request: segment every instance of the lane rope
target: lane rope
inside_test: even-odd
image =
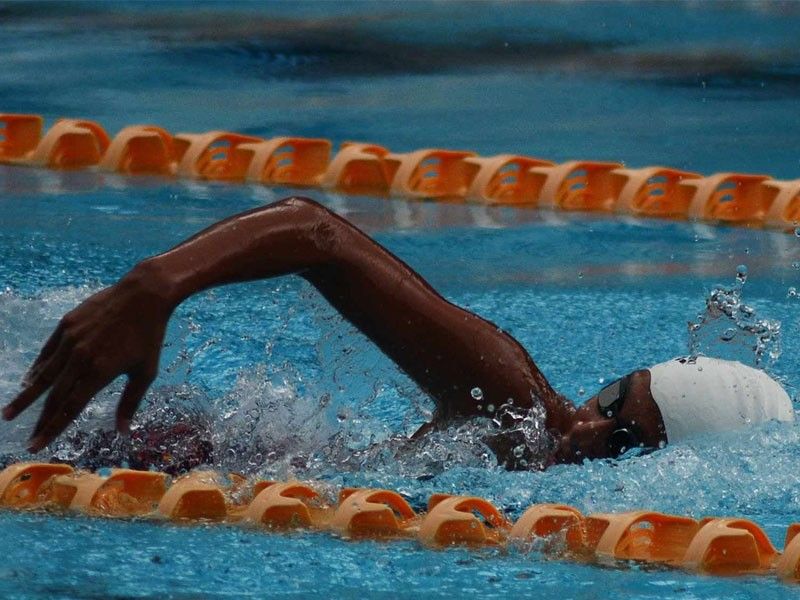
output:
[[[385,147],[364,142],[344,142],[333,157],[331,141],[322,138],[278,137],[267,139],[223,131],[172,134],[155,125],[130,125],[111,138],[100,124],[89,120],[59,119],[42,135],[44,120],[37,114],[0,114],[0,163],[52,169],[93,169],[127,175],[145,175],[324,189],[355,195],[525,206],[554,210],[583,211],[753,226],[794,232],[800,222],[800,179],[777,180],[767,175],[725,172],[707,175],[661,166],[628,169],[622,163],[577,160],[556,164],[546,159],[510,154],[482,157],[473,152],[431,148],[396,154]]]
[[[225,476],[213,471],[193,471],[172,481],[165,472],[107,469],[96,472],[81,471],[64,464],[14,463],[0,473],[0,507],[7,509],[75,512],[96,517],[154,519],[182,522],[236,524],[266,531],[307,530],[325,531],[349,539],[413,539],[426,548],[512,546],[525,550],[533,548],[558,559],[615,566],[620,561],[634,561],[712,575],[773,575],[787,582],[800,582],[800,522],[788,526],[783,552],[778,551],[758,525],[747,519],[724,517],[691,518],[646,510],[618,513],[584,515],[574,507],[560,504],[534,504],[513,522],[488,501],[479,497],[432,494],[425,513],[417,513],[403,496],[393,490],[343,488],[334,502],[311,483],[250,480],[236,473]]]

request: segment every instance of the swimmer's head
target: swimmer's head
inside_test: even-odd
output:
[[[705,433],[728,431],[771,420],[794,421],[791,400],[780,385],[763,372],[735,362],[703,357],[677,359],[629,374],[607,386],[574,412],[568,428],[560,437],[555,456],[557,462],[580,462],[585,459],[617,457],[632,448],[657,448]]]
[[[635,447],[656,448],[665,444],[667,437],[663,419],[650,391],[650,370],[640,370],[632,373],[604,388],[573,413],[569,428],[561,435],[557,443],[555,458],[556,462],[581,462],[585,459],[614,458]]]

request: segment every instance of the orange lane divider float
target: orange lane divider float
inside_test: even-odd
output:
[[[58,169],[77,169],[97,165],[110,145],[110,138],[101,126],[93,121],[72,119],[60,119],[41,137],[41,118],[34,115],[10,115],[0,114],[0,121],[4,126],[2,130],[3,145],[0,149],[0,162],[22,165]]]
[[[700,174],[657,166],[638,169],[619,168],[614,170],[617,199],[615,209],[618,213],[645,216],[675,218],[687,214],[692,198],[691,189],[678,185],[685,180],[701,178]]]
[[[242,149],[243,145],[263,141],[257,137],[219,131],[200,134],[178,134],[173,138],[174,154],[176,161],[176,175],[184,178],[213,180],[244,181],[254,151],[248,148]]]
[[[419,532],[419,540],[426,545],[436,547],[452,545],[498,545],[504,543],[510,524],[500,512],[489,502],[481,498],[462,496],[451,496],[443,494],[433,494],[428,503],[428,514],[424,517]],[[473,513],[479,513],[480,519]]]
[[[177,479],[160,499],[157,510],[160,515],[169,519],[183,521],[201,520],[216,521],[225,520],[228,514],[228,504],[224,488],[217,473],[210,471],[195,471]]]
[[[8,508],[37,506],[46,501],[39,494],[42,487],[52,481],[55,476],[74,473],[73,468],[67,465],[57,464],[23,463],[10,465],[0,473],[0,505]]]
[[[254,496],[251,502],[242,510],[241,516],[244,521],[253,524],[275,529],[300,528],[323,528],[332,520],[331,509],[324,501],[320,494],[310,486],[297,482],[281,482],[263,481],[255,484],[253,491]]]
[[[472,152],[434,148],[398,153],[376,144],[345,141],[332,157],[332,142],[321,138],[277,137],[269,139],[223,131],[172,134],[154,124],[125,127],[112,139],[96,121],[60,118],[42,137],[43,120],[39,115],[0,114],[0,163],[57,169],[81,169],[95,166],[101,171],[130,175],[144,174],[204,180],[319,188],[349,194],[501,205],[521,205],[552,210],[605,212],[614,214],[679,219],[793,230],[800,224],[800,179],[781,181],[762,174],[722,173],[706,175],[659,166],[629,169],[620,163],[578,160],[555,164],[543,158],[506,154],[483,158]]]
[[[513,525],[509,534],[509,539],[522,542],[540,538],[549,538],[557,534],[565,533],[570,545],[574,549],[579,548],[582,544],[583,535],[581,530],[584,518],[580,511],[570,506],[561,504],[538,504],[529,507]]]
[[[105,154],[99,164],[101,170],[129,175],[143,174],[162,175],[174,175],[174,165],[175,153],[172,136],[166,131],[158,126],[144,126],[130,126],[123,129],[114,137]]]
[[[616,198],[613,185],[613,172],[623,166],[619,163],[588,161],[569,161],[558,165],[533,167],[529,170],[538,182],[538,206],[544,208],[586,211],[608,211],[613,209]]]
[[[468,156],[462,161],[467,168],[466,177],[470,182],[466,195],[466,199],[475,202],[489,204],[525,204],[530,202],[530,198],[534,196],[533,188],[536,184],[536,176],[530,172],[533,167],[554,165],[551,161],[517,155],[504,154],[491,157]]]
[[[0,117],[0,160],[5,162],[18,160],[33,153],[40,141],[43,124],[43,118],[37,115],[3,114]]]
[[[352,538],[403,537],[413,532],[418,516],[404,498],[394,491],[374,489],[358,489],[346,488],[339,494],[339,504],[330,523],[330,528],[341,535]]]
[[[304,187],[320,186],[320,182],[328,167],[332,145],[330,141],[323,139],[295,137],[278,137],[263,141],[240,144],[239,150],[252,152],[246,175],[247,182]]]
[[[769,206],[768,200],[771,194],[761,184],[771,178],[765,175],[753,175],[730,173],[721,173],[708,177],[687,179],[680,182],[679,186],[689,190],[691,199],[688,209],[689,218],[735,222],[762,221]]]
[[[157,508],[159,501],[166,491],[166,475],[162,473],[124,469],[113,469],[108,475],[80,472],[56,476],[51,483],[51,488],[48,492],[48,500],[65,509],[81,512],[106,516],[119,516],[130,517],[152,513]]]
[[[390,192],[396,196],[418,199],[434,199],[463,198],[469,189],[470,181],[467,176],[471,169],[464,163],[464,159],[475,156],[474,152],[456,151],[437,149],[425,149],[403,154],[387,154],[383,159],[387,166],[390,182]]]
[[[800,582],[800,522],[789,525],[782,554],[774,547],[762,529],[750,520],[734,518],[692,518],[649,511],[585,515],[571,506],[560,504],[539,504],[531,506],[513,523],[488,501],[478,497],[432,494],[425,513],[417,513],[401,495],[391,490],[346,488],[339,493],[338,502],[329,502],[326,494],[302,482],[248,481],[235,473],[226,477],[212,471],[194,471],[171,482],[164,473],[116,469],[95,474],[59,464],[21,463],[10,465],[0,473],[0,508],[20,510],[67,510],[100,517],[167,519],[176,522],[218,522],[237,523],[266,530],[323,530],[348,539],[414,539],[425,547],[440,548],[455,546],[481,547],[514,546],[527,550],[532,547],[553,558],[614,566],[619,561],[631,561],[721,576],[774,574],[786,582]]]
[[[384,159],[389,153],[388,149],[378,145],[353,142],[344,142],[338,154],[332,159],[320,181],[321,187],[345,193],[378,196],[384,196],[388,194],[392,179],[390,168]]]
[[[789,581],[800,582],[800,536],[796,535],[800,532],[800,523],[794,523],[788,528],[785,540],[783,553],[776,562],[776,570],[779,577],[784,580]]]

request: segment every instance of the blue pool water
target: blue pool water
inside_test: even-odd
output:
[[[0,3],[0,110],[95,118],[113,132],[128,123],[151,122],[179,132],[221,128],[267,136],[287,133],[379,142],[400,151],[429,146],[525,153],[552,159],[591,158],[620,160],[632,165],[663,164],[700,171],[737,170],[798,177],[800,54],[795,41],[800,9],[794,4],[676,4],[376,4],[122,4]],[[432,492],[472,493],[489,499],[515,517],[532,502],[563,501],[589,512],[649,508],[693,516],[738,515],[755,519],[781,547],[786,525],[799,519],[800,479],[796,471],[800,426],[769,425],[674,446],[646,456],[524,473],[502,472],[463,431],[416,451],[374,452],[370,446],[412,431],[432,409],[430,401],[301,282],[290,278],[206,292],[181,306],[170,326],[161,371],[140,419],[146,422],[188,412],[205,415],[216,442],[213,466],[261,476],[310,478],[326,486],[365,485],[397,488],[419,508]],[[313,196],[356,222],[424,275],[445,297],[488,318],[518,337],[556,387],[580,403],[608,379],[689,351],[688,322],[697,322],[714,287],[735,288],[738,265],[748,266],[741,299],[756,310],[753,320],[773,328],[761,360],[796,396],[800,380],[800,297],[800,240],[789,234],[679,223],[346,197],[313,192]],[[411,543],[350,543],[319,534],[270,535],[228,527],[184,527],[0,512],[0,596],[10,598],[422,597],[667,598],[782,598],[798,592],[770,578],[714,579],[627,564],[612,570],[549,560],[535,551],[426,551]],[[0,168],[0,400],[10,397],[40,344],[64,312],[144,258],[227,215],[280,198],[289,190]],[[118,385],[100,396],[69,438],[51,447],[50,455],[77,461],[110,422]],[[756,362],[746,324],[723,320],[700,327],[693,344],[707,353]],[[0,426],[0,457],[20,459],[34,413]],[[112,439],[103,455],[109,465],[119,461],[122,442]],[[719,339],[729,327],[737,333],[730,343]]]

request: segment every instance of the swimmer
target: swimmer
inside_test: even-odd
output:
[[[554,441],[549,457],[538,464],[581,462],[586,459],[617,457],[632,447],[655,448],[701,433],[731,429],[768,420],[792,421],[794,417],[789,397],[781,386],[764,373],[737,363],[702,357],[677,360],[635,371],[607,386],[578,408],[553,388],[518,341],[492,323],[445,300],[409,266],[344,219],[310,199],[293,197],[231,217],[202,231],[167,252],[142,261],[115,284],[91,296],[63,317],[24,379],[20,393],[3,409],[3,417],[11,421],[47,392],[45,403],[28,443],[30,452],[39,452],[64,431],[96,393],[124,373],[128,380],[117,406],[116,427],[122,433],[129,433],[131,420],[158,371],[159,357],[169,317],[180,303],[197,292],[220,285],[291,274],[303,277],[348,321],[360,330],[436,401],[433,420],[421,428],[413,438],[457,420],[487,415],[487,407],[512,404],[518,410],[541,409]],[[512,436],[497,435],[486,441],[506,468],[522,468],[527,464],[511,451],[520,443]],[[475,387],[481,390],[479,402],[474,396]]]

